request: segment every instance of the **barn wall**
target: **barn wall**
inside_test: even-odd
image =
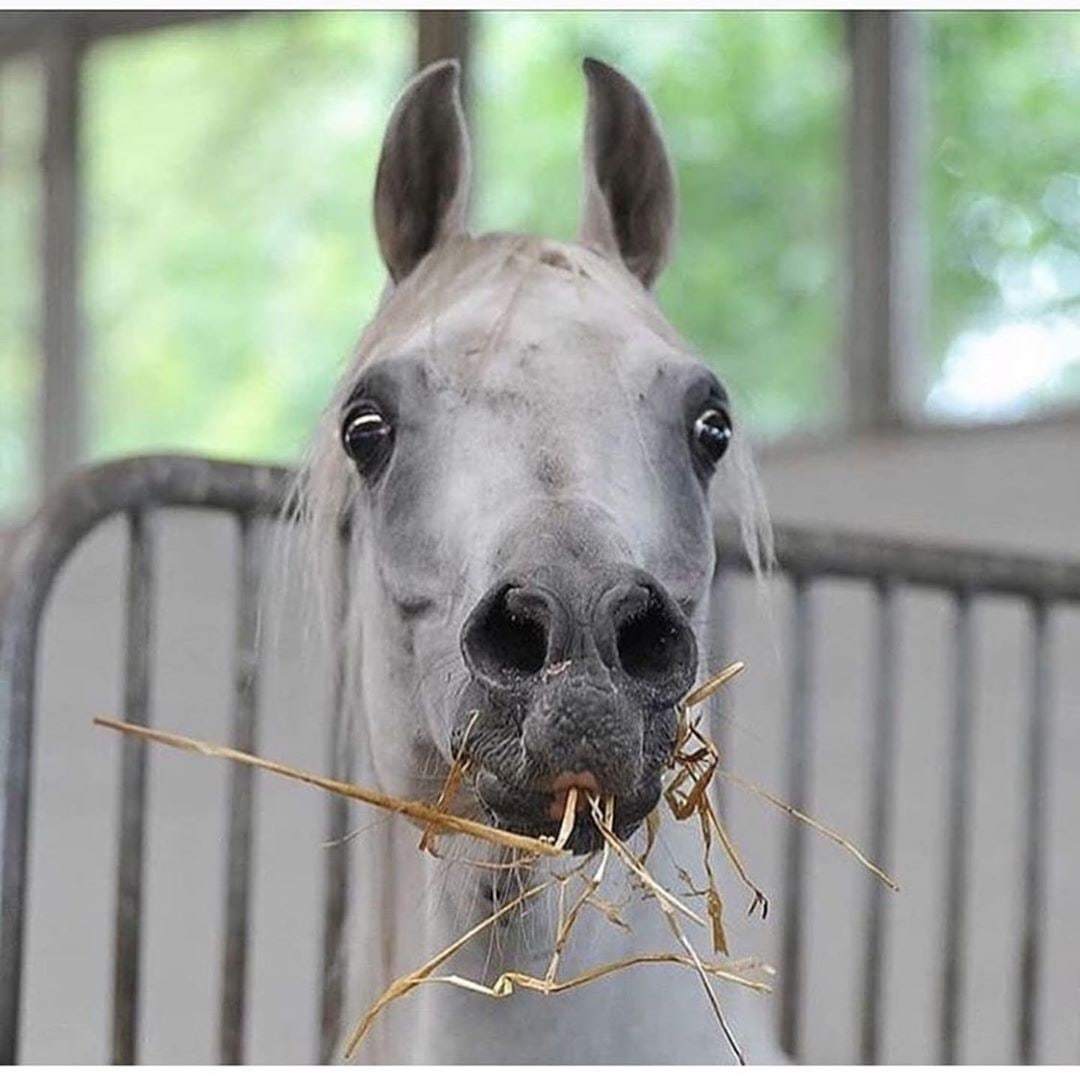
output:
[[[856,443],[841,443],[766,453],[761,463],[770,504],[776,520],[876,531],[917,539],[1007,547],[1037,553],[1080,556],[1080,417],[1019,426],[866,438]]]

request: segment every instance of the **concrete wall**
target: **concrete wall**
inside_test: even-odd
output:
[[[27,1061],[104,1061],[107,1053],[118,738],[90,728],[91,714],[119,710],[123,531],[116,523],[104,527],[79,550],[58,585],[46,625],[35,777],[24,1054]],[[1063,424],[996,432],[901,438],[766,456],[764,479],[776,519],[1080,557],[1080,427]],[[904,890],[888,898],[885,1059],[902,1063],[934,1060],[941,961],[949,687],[949,604],[933,594],[911,594],[901,604],[903,687],[897,757],[897,832],[890,864]],[[216,1054],[214,1019],[220,990],[226,767],[169,751],[152,752],[141,1052],[145,1062],[210,1062]],[[1017,605],[989,600],[977,606],[978,683],[970,889],[962,1037],[964,1061],[1009,1061],[1014,1044],[1020,889],[1026,618]],[[249,1056],[257,1062],[309,1061],[315,1048],[323,797],[273,778],[258,780]],[[160,726],[227,740],[235,537],[229,523],[191,513],[162,513],[153,723]],[[867,832],[873,606],[865,589],[831,583],[817,590],[817,668],[809,809],[857,841]],[[1049,791],[1051,882],[1040,1047],[1042,1061],[1075,1061],[1080,1040],[1080,943],[1071,929],[1080,894],[1075,822],[1080,812],[1079,668],[1080,615],[1055,617]],[[869,879],[839,848],[810,835],[803,1032],[806,1060],[843,1063],[856,1058],[860,952]],[[778,584],[767,609],[743,586],[732,594],[733,655],[751,664],[726,705],[722,732],[735,770],[781,793],[784,785],[788,594]],[[290,624],[263,680],[262,748],[270,755],[320,769],[326,752],[319,666]],[[725,797],[733,836],[775,905],[766,925],[743,919],[741,887],[727,874],[729,932],[737,951],[778,959],[783,822],[774,810],[735,790]],[[350,843],[356,879],[364,879],[366,837]]]
[[[1009,427],[939,431],[865,439],[855,444],[841,442],[766,453],[762,465],[770,505],[777,520],[859,529],[918,539],[1008,547],[1027,552],[1080,557],[1080,417]]]

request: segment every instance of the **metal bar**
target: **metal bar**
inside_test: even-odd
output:
[[[4,728],[0,746],[0,774],[4,779],[0,833],[2,837],[2,881],[0,885],[0,1065],[15,1065],[18,1059],[26,895],[28,871],[28,825],[31,806],[31,786],[35,687],[38,641],[36,611],[31,611],[34,620],[21,623],[5,621],[0,639],[0,721]]]
[[[283,510],[296,475],[283,468],[178,455],[149,455],[108,462],[83,469],[49,497],[33,521],[21,531],[5,582],[9,592],[24,593],[27,598],[46,589],[70,548],[105,516],[151,503],[275,516]],[[977,548],[899,541],[885,536],[778,524],[774,526],[778,562],[791,575],[868,580],[888,577],[901,584],[957,591],[972,591],[1080,604],[1080,560],[1043,558]],[[719,565],[747,570],[737,523],[721,513],[714,519]],[[33,563],[30,581],[19,569]]]
[[[863,581],[889,577],[895,583],[958,592],[964,591],[1042,599],[1048,602],[1080,602],[1080,561],[1073,559],[1049,559],[976,548],[902,541],[883,536],[777,524],[774,528],[777,562],[789,574],[815,578],[824,577]],[[720,563],[749,571],[737,524],[719,514],[713,523]]]
[[[35,517],[17,532],[0,583],[0,776],[4,777],[0,809],[0,850],[2,854],[0,893],[0,1064],[15,1064],[18,1058],[25,929],[25,905],[29,866],[28,829],[32,804],[33,729],[41,615],[57,575],[76,546],[104,519],[114,514],[159,504],[245,511],[263,516],[281,512],[292,477],[285,469],[163,455],[110,462],[73,474],[50,494]]]
[[[1046,752],[1048,737],[1047,717],[1049,698],[1048,613],[1045,603],[1034,601],[1031,606],[1031,629],[1030,710],[1028,721],[1026,756],[1026,825],[1024,871],[1024,924],[1020,957],[1018,1057],[1021,1064],[1034,1064],[1037,1058],[1040,981],[1046,876],[1044,845],[1046,826],[1046,808],[1049,803],[1047,787]]]
[[[39,442],[39,473],[43,489],[52,485],[75,465],[83,451],[83,324],[81,302],[82,228],[82,202],[79,140],[81,97],[81,49],[76,39],[65,31],[65,23],[57,21],[43,39],[46,89],[45,131],[42,158],[43,181],[41,326],[42,364]]]
[[[789,719],[787,737],[787,796],[792,805],[803,808],[808,805],[812,715],[813,617],[810,587],[805,578],[795,576],[792,580],[793,587],[792,636],[791,640],[792,656]],[[802,940],[805,885],[805,830],[790,822],[786,832],[784,872],[780,1020],[780,1044],[791,1057],[797,1057],[800,1045],[800,1014],[802,983]]]
[[[220,1059],[223,1064],[242,1064],[244,1052],[246,984],[250,903],[254,771],[235,765],[230,769],[228,838],[226,871],[227,886],[221,1022],[219,1035]],[[231,746],[250,752],[256,751],[258,650],[257,635],[262,551],[260,526],[245,514],[237,518],[239,538],[234,699]]]
[[[4,777],[0,801],[0,850],[2,857],[0,884],[0,1065],[15,1065],[18,1059],[25,932],[25,908],[28,874],[28,835],[32,800],[33,730],[39,638],[38,625],[45,595],[36,581],[21,589],[3,588],[4,580],[0,577],[0,776]],[[26,559],[19,559],[26,549],[16,549],[6,571],[13,576]]]
[[[112,1058],[113,1064],[135,1064],[137,1059],[140,950],[145,837],[146,775],[146,746],[141,740],[125,740],[122,746],[120,827],[118,841],[117,884],[113,983]],[[128,514],[129,556],[126,603],[124,717],[133,723],[147,725],[150,721],[151,665],[153,642],[154,569],[152,524],[145,513],[136,511]]]
[[[892,837],[895,746],[897,642],[895,588],[889,580],[876,583],[877,609],[877,632],[875,686],[875,728],[872,755],[871,828],[870,857],[878,866],[887,864]],[[877,1064],[880,1059],[881,1045],[883,972],[885,954],[885,895],[877,879],[869,878],[867,884],[867,933],[863,963],[863,1010],[861,1018],[861,1059],[863,1064]]]
[[[329,797],[327,801],[326,839],[333,845],[327,849],[324,881],[325,889],[322,953],[322,979],[319,1020],[319,1062],[325,1065],[332,1062],[339,1041],[346,972],[346,956],[343,946],[348,884],[348,850],[343,841],[350,827],[349,803],[341,798]],[[345,690],[347,637],[345,631],[349,593],[348,557],[349,541],[344,537],[339,546],[339,580],[336,642],[338,647],[335,657],[331,702],[329,757],[329,776],[350,779],[352,770],[350,728],[346,714]]]
[[[940,1045],[940,1064],[956,1064],[959,1050],[966,928],[971,769],[973,760],[973,639],[970,594],[961,592],[955,596],[954,619],[954,642],[953,719],[949,755],[948,837],[946,851],[945,937],[942,987]]]
[[[732,607],[734,599],[730,572],[718,567],[714,574],[709,595],[709,651],[706,663],[706,675],[715,674],[734,659],[730,654],[733,619]],[[722,758],[726,759],[730,743],[729,719],[733,688],[729,686],[722,693],[714,695],[708,704],[710,734]],[[722,815],[724,806],[724,786],[717,777],[713,784],[710,795],[717,813]]]
[[[31,802],[34,695],[41,614],[55,578],[76,545],[106,517],[153,505],[187,506],[207,510],[227,510],[257,517],[275,515],[283,509],[293,476],[286,470],[188,457],[162,455],[112,462],[87,469],[70,478],[49,496],[39,514],[17,534],[0,583],[0,775],[4,776],[0,820],[3,860],[0,894],[0,1062],[17,1061],[28,852],[27,833]],[[896,584],[941,588],[954,592],[980,591],[1025,597],[1039,604],[1080,601],[1080,561],[1032,558],[1005,553],[898,542],[878,537],[778,526],[776,530],[779,559],[788,572],[804,579],[832,576],[856,580],[891,575]],[[735,537],[727,536],[723,519],[717,521],[718,554],[722,567],[746,568]]]

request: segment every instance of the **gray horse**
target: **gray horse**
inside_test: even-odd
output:
[[[362,768],[385,791],[431,799],[462,743],[471,766],[467,811],[524,834],[553,834],[570,786],[614,798],[616,832],[629,839],[657,803],[675,738],[675,705],[699,677],[714,560],[713,503],[739,514],[752,561],[768,558],[765,516],[724,386],[667,323],[649,292],[669,256],[675,225],[675,179],[653,112],[639,90],[611,67],[589,59],[583,219],[577,244],[509,234],[468,235],[469,148],[453,61],[431,66],[409,84],[393,111],[384,142],[374,195],[374,223],[391,282],[319,429],[300,487],[308,573],[327,613],[344,611],[347,696],[362,739]],[[372,1061],[453,1063],[721,1062],[731,1057],[692,971],[641,967],[569,994],[547,997],[521,991],[499,1002],[447,986],[421,987],[386,1012],[362,1051]],[[394,819],[369,833],[361,849],[362,1004],[460,935],[521,885],[521,875],[420,856],[414,828]],[[539,902],[457,955],[449,968],[474,980],[541,966],[551,947],[551,905]],[[627,938],[595,912],[582,923],[564,962],[567,972],[636,952],[673,950],[669,930],[651,903],[640,900],[627,910],[635,933]],[[728,990],[725,1008],[752,1061],[776,1056],[747,990]],[[670,856],[690,867],[701,857],[692,827],[669,824],[661,831]],[[578,856],[597,848],[599,836],[587,813],[579,815],[569,845]],[[340,558],[341,523],[352,522],[347,559]]]

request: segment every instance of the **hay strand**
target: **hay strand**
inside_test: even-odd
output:
[[[428,980],[431,975],[469,942],[485,930],[530,899],[542,893],[555,884],[555,879],[549,879],[522,892],[472,928],[413,972],[394,980],[368,1010],[354,1029],[346,1045],[346,1057],[352,1057],[379,1014],[392,1002],[404,996]]]
[[[740,879],[753,895],[748,911],[749,916],[760,906],[763,919],[768,915],[769,898],[753,881],[713,806],[710,795],[712,781],[720,764],[720,755],[716,746],[700,729],[701,715],[691,716],[691,710],[704,701],[745,668],[743,663],[733,663],[689,693],[678,707],[678,741],[671,762],[678,770],[664,792],[665,800],[677,820],[685,820],[696,814],[702,838],[704,867],[708,885],[695,894],[705,896],[713,933],[714,950],[727,953],[727,941],[723,923],[723,902],[716,884],[710,858],[713,830],[718,834],[725,853]],[[696,741],[696,747],[691,748],[692,741]]]
[[[673,933],[686,953],[692,967],[697,973],[726,1040],[739,1063],[746,1064],[746,1059],[738,1042],[724,1015],[709,979],[706,967],[681,926],[678,915],[680,911],[689,915],[698,923],[703,925],[702,920],[656,883],[640,864],[635,856],[623,845],[601,813],[599,800],[591,796],[589,800],[594,822],[607,843],[623,861],[627,867],[637,873],[657,901]]]
[[[730,680],[745,670],[746,664],[742,661],[737,661],[728,665],[719,672],[710,677],[693,689],[685,696],[680,704],[680,709],[687,711],[696,707],[712,696]]]
[[[555,994],[578,988],[618,972],[642,965],[669,964],[691,967],[695,966],[690,957],[674,953],[651,953],[632,956],[593,967],[561,982],[552,981],[522,972],[510,971],[502,973],[489,985],[457,975],[432,976],[423,981],[430,983],[443,983],[456,986],[494,998],[505,998],[516,988],[539,992],[544,995]],[[726,965],[703,961],[702,966],[708,974],[760,993],[771,993],[771,988],[768,983],[748,978]]]
[[[418,824],[434,826],[444,831],[455,832],[536,855],[563,856],[564,852],[545,840],[525,836],[440,811],[427,804],[403,799],[347,782],[327,778],[242,751],[192,738],[103,717],[94,717],[95,724],[118,732],[179,749],[245,764],[314,786],[323,790],[403,815]]]
[[[850,841],[840,833],[787,803],[758,785],[724,769],[719,769],[719,775],[725,779],[760,797],[788,814],[800,822],[807,825],[840,846],[894,892],[900,892],[900,886],[892,877],[868,858]]]
[[[563,816],[558,834],[554,846],[560,850],[564,850],[575,825],[578,791],[577,787],[571,787],[567,793]]]
[[[745,1065],[745,1056],[720,1006],[711,980],[723,979],[762,993],[771,989],[760,977],[775,974],[769,966],[753,960],[708,962],[698,954],[683,925],[684,918],[711,932],[712,951],[727,955],[729,946],[723,920],[724,907],[711,862],[714,837],[718,840],[739,878],[754,895],[748,914],[768,912],[768,898],[753,882],[712,803],[709,791],[717,775],[759,796],[842,847],[895,892],[898,884],[846,838],[758,786],[722,768],[717,747],[700,729],[701,715],[693,712],[745,668],[742,661],[730,664],[689,692],[677,707],[677,738],[670,764],[673,774],[663,789],[664,801],[677,821],[696,819],[701,835],[705,885],[698,889],[685,869],[675,867],[693,897],[705,898],[705,918],[658,882],[645,865],[659,830],[659,807],[647,814],[645,850],[639,856],[615,833],[615,797],[568,788],[556,838],[525,836],[450,813],[449,809],[470,774],[466,745],[479,713],[473,713],[435,805],[399,798],[209,742],[98,716],[93,723],[126,735],[258,768],[403,816],[423,829],[418,848],[438,858],[437,835],[458,832],[520,854],[508,863],[478,861],[470,865],[500,870],[536,866],[540,857],[566,858],[583,797],[603,844],[594,872],[587,872],[597,853],[565,871],[553,868],[546,880],[526,888],[414,971],[394,980],[361,1017],[347,1041],[346,1057],[352,1057],[379,1015],[392,1003],[427,983],[447,984],[492,998],[505,998],[518,989],[549,995],[571,990],[639,965],[672,964],[692,969],[700,981],[725,1038],[737,1060]],[[624,865],[636,887],[657,903],[683,953],[646,953],[595,966],[561,980],[557,977],[566,947],[583,911],[589,907],[615,926],[629,932],[620,905],[596,896],[612,855]],[[557,884],[559,888],[556,925],[550,958],[543,975],[506,970],[488,984],[457,973],[436,973],[468,943],[516,909]],[[568,905],[571,883],[580,882],[580,890]]]
[[[479,710],[473,710],[469,717],[464,736],[457,753],[454,758],[435,805],[435,811],[446,812],[462,783],[467,765],[465,750],[472,729],[480,715]],[[423,832],[418,845],[419,850],[436,854],[434,842],[435,826],[429,823]]]

